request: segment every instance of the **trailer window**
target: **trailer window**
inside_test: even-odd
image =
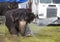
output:
[[[51,3],[51,0],[40,0],[40,3]]]
[[[60,0],[53,0],[54,3],[60,3]]]

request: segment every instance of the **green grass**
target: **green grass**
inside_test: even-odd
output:
[[[6,26],[2,25],[0,25],[0,33],[3,33],[7,35],[1,35],[0,38],[0,42],[60,42],[60,26],[47,26],[43,27],[37,26],[34,24],[30,24],[31,29],[34,33],[34,36],[32,37],[25,37],[19,36],[18,38],[15,34],[15,36],[10,35]],[[3,29],[2,30],[2,28],[3,28]]]

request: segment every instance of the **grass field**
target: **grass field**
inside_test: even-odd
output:
[[[41,27],[37,26],[34,24],[30,24],[31,30],[34,32],[34,36],[32,37],[25,37],[19,36],[18,38],[15,34],[15,36],[10,35],[8,30],[6,26],[2,25],[0,25],[0,35],[1,33],[0,38],[0,42],[60,42],[60,26],[46,26],[48,27],[44,26],[46,27]]]

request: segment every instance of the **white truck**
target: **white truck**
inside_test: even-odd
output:
[[[46,25],[53,24],[60,25],[60,0],[32,0],[32,12],[36,15],[37,15],[39,19],[37,19],[37,24],[42,25]]]

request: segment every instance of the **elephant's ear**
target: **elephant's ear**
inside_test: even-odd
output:
[[[30,12],[28,13],[29,23],[33,21],[35,17],[34,13]]]

